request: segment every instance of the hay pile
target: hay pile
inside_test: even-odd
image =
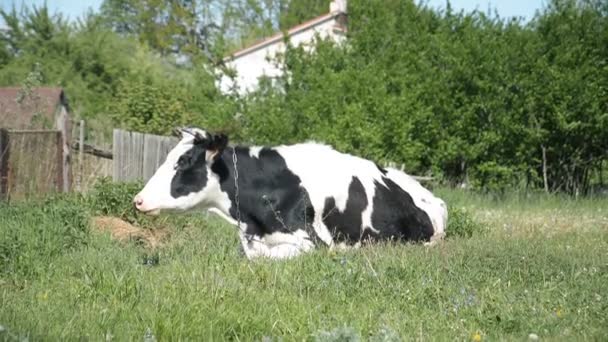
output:
[[[114,240],[121,242],[125,242],[134,241],[143,244],[145,247],[153,249],[160,247],[169,235],[168,229],[144,229],[133,225],[119,218],[107,216],[92,217],[91,227],[95,230],[102,232],[109,232]]]

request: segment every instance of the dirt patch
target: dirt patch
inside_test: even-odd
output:
[[[141,243],[145,246],[153,249],[161,246],[168,237],[169,233],[167,229],[154,229],[154,230],[137,227],[119,218],[107,216],[92,217],[92,226],[95,230],[103,232],[110,232],[112,238],[120,242],[136,241],[136,242]]]

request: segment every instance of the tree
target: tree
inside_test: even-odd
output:
[[[212,12],[219,10],[218,5],[223,5],[221,0],[187,0],[173,1],[151,0],[105,0],[101,7],[101,14],[110,28],[122,35],[132,35],[137,37],[141,43],[146,44],[163,56],[174,56],[178,59],[204,57],[215,61],[214,48],[214,43],[219,37],[218,15]]]
[[[329,8],[330,0],[280,0],[279,28],[282,30],[286,30],[297,25],[322,14],[329,12]]]
[[[528,24],[475,12],[435,11],[410,1],[391,0],[374,2],[352,0],[349,4],[349,40],[341,47],[320,40],[312,53],[299,49],[289,49],[281,62],[287,71],[278,88],[267,83],[246,99],[247,112],[246,131],[255,141],[271,143],[312,139],[328,142],[342,150],[384,161],[403,163],[408,171],[419,174],[431,173],[449,183],[467,183],[478,189],[501,192],[513,188],[543,188],[576,194],[588,191],[593,178],[600,170],[608,155],[608,66],[608,8],[603,1],[554,0]]]

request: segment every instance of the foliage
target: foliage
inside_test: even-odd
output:
[[[195,213],[183,213],[180,215],[160,215],[160,217],[153,217],[139,213],[135,208],[133,204],[133,198],[143,187],[142,181],[132,182],[124,182],[120,183],[114,182],[109,178],[101,178],[94,184],[93,189],[86,195],[86,204],[93,215],[100,216],[109,216],[116,217],[136,226],[147,229],[155,229],[171,227],[173,229],[182,229],[190,225],[190,223],[197,220],[195,217],[200,216]]]
[[[118,81],[128,68],[132,43],[131,39],[121,39],[102,27],[98,19],[92,15],[75,24],[67,24],[60,15],[51,16],[48,12],[48,7],[44,6],[30,11],[26,6],[22,11],[0,12],[8,26],[7,30],[0,32],[0,39],[6,43],[11,54],[0,69],[0,86],[18,86],[32,71],[40,71],[42,85],[65,87],[72,110],[81,116],[88,118],[104,115],[104,108],[116,90]]]
[[[315,17],[329,12],[329,9],[331,0],[280,0],[279,28],[282,30],[287,30],[307,20],[313,19]]]
[[[448,210],[449,217],[446,232],[446,237],[471,237],[483,233],[484,229],[483,225],[476,220],[469,211],[465,208],[454,206],[450,206]]]
[[[135,0],[106,0],[102,3],[100,15],[107,27],[122,35],[129,35],[137,37],[141,43],[152,48],[163,56],[168,56],[178,59],[187,59],[191,62],[199,58],[213,59],[214,53],[213,49],[217,46],[217,41],[220,37],[214,13],[221,10],[224,1],[216,0],[188,1]]]
[[[320,38],[313,49],[291,47],[274,61],[287,72],[282,79],[263,80],[258,90],[244,96],[220,94],[217,85],[226,52],[319,14],[329,5],[326,1],[256,0],[231,1],[215,0],[165,2],[154,0],[105,0],[100,14],[91,13],[73,24],[44,7],[0,12],[8,29],[0,31],[0,85],[19,85],[39,66],[42,84],[64,86],[77,115],[122,127],[162,134],[183,123],[228,132],[233,140],[251,143],[272,144],[317,140],[326,142],[341,150],[384,162],[404,163],[408,172],[434,177],[449,185],[465,184],[479,190],[501,193],[509,189],[539,189],[572,194],[586,193],[595,185],[603,186],[608,147],[608,11],[604,2],[595,0],[551,0],[529,23],[516,19],[506,19],[480,12],[454,12],[449,5],[445,11],[436,11],[410,0],[349,1],[349,28],[346,43],[340,46]]]
[[[137,221],[136,211],[133,206],[133,197],[140,191],[143,186],[142,182],[134,182],[114,183],[111,179],[107,178],[100,178],[94,185],[92,190],[88,195],[88,204],[95,215],[114,216],[122,219],[128,222],[133,223]]]
[[[323,140],[342,150],[384,161],[405,162],[408,171],[419,174],[431,174],[451,184],[468,183],[476,188],[499,192],[516,187],[535,188],[543,186],[543,165],[547,170],[547,182],[549,190],[576,193],[586,191],[592,178],[598,175],[607,156],[608,69],[605,64],[608,53],[608,14],[598,1],[552,1],[528,24],[515,19],[507,20],[477,12],[470,13],[438,12],[409,1],[349,1],[349,41],[341,47],[320,39],[312,53],[301,48],[291,48],[278,62],[286,68],[285,77],[277,82],[264,84],[246,99],[247,137],[262,143],[292,142],[307,139]],[[543,148],[547,153],[543,163]]]
[[[182,100],[179,99],[169,86],[151,84],[142,80],[134,81],[122,81],[118,88],[118,94],[114,102],[111,104],[109,112],[113,113],[113,117],[117,123],[127,129],[135,131],[153,133],[163,135],[170,135],[172,127],[182,126],[189,122],[185,107]]]

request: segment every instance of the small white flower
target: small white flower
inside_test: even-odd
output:
[[[536,341],[539,340],[539,336],[538,335],[534,333],[530,333],[528,337],[528,339],[532,341]]]

